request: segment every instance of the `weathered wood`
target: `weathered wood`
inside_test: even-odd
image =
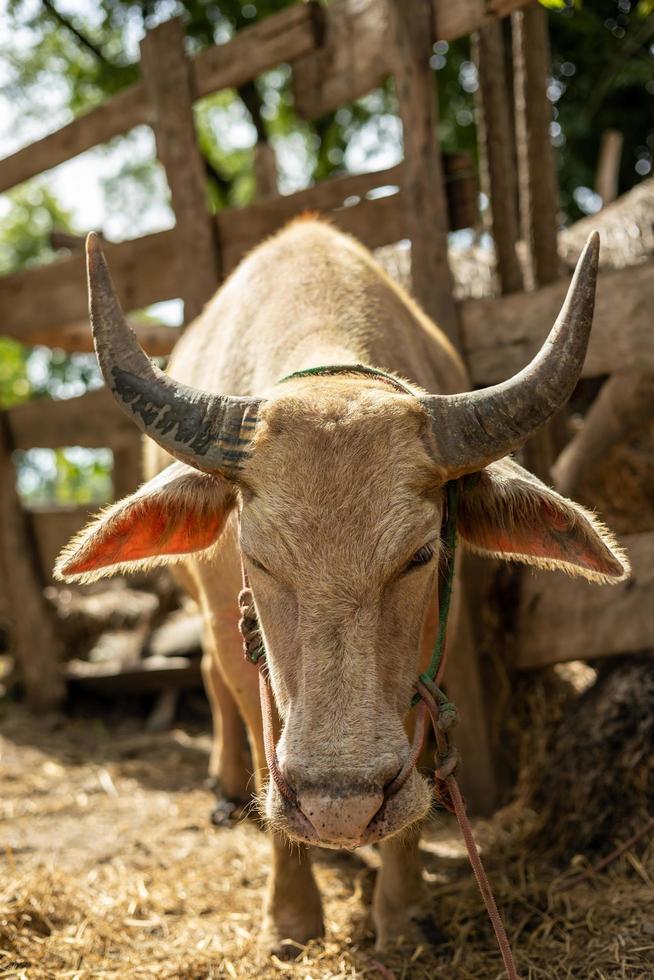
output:
[[[632,563],[633,574],[629,580],[618,585],[602,586],[579,579],[571,579],[561,573],[543,572],[525,574],[517,619],[516,668],[531,669],[578,659],[590,660],[614,655],[654,651],[654,619],[651,608],[654,591],[654,532],[625,536],[621,541]]]
[[[390,35],[396,92],[403,129],[404,163],[403,193],[406,197],[409,234],[411,241],[411,270],[413,294],[424,309],[439,325],[454,344],[458,347],[458,329],[452,282],[448,263],[447,218],[442,165],[437,133],[438,124],[434,76],[430,68],[431,44],[431,7],[428,0],[394,0]]]
[[[274,149],[269,142],[261,140],[256,145],[254,150],[255,199],[260,202],[278,196],[278,178],[276,158]]]
[[[603,207],[612,202],[618,197],[619,174],[621,157],[624,139],[623,135],[619,130],[607,129],[602,133],[595,185],[595,189],[602,199]]]
[[[513,160],[514,135],[510,109],[509,90],[506,77],[503,30],[500,22],[494,22],[480,31],[473,40],[479,79],[477,110],[477,124],[481,168],[491,215],[491,230],[494,242],[497,273],[501,292],[505,294],[522,289],[523,281],[522,272],[515,246],[519,236],[519,222],[517,208],[517,190]]]
[[[552,469],[554,484],[561,493],[574,497],[584,476],[616,445],[624,442],[641,429],[648,420],[654,419],[654,374],[628,373],[617,372],[606,381],[586,415],[581,429],[562,451]]]
[[[58,646],[52,616],[43,597],[43,581],[37,566],[33,536],[16,491],[16,477],[11,455],[14,447],[10,423],[6,413],[0,413],[0,568],[6,611],[11,627],[11,647],[16,657],[29,706],[39,712],[57,707],[64,697],[64,687],[60,667]]]
[[[343,230],[355,235],[371,248],[407,237],[408,227],[402,195],[398,193],[375,200],[366,200],[365,195],[369,189],[386,184],[396,186],[396,168],[381,175],[377,174],[337,178],[293,195],[279,197],[241,209],[232,209],[218,212],[215,218],[219,231],[225,272],[231,271],[244,255],[263,238],[277,231],[288,221],[305,211],[318,211],[329,215],[331,221]],[[342,208],[343,201],[359,197],[358,202]]]
[[[132,440],[126,440],[113,449],[113,463],[112,478],[114,498],[120,499],[134,492],[143,480],[143,440],[137,429]]]
[[[149,103],[144,85],[139,82],[119,93],[106,103],[74,119],[64,127],[17,151],[0,162],[0,193],[5,191],[64,162],[93,147],[125,133],[136,126],[150,122]]]
[[[119,409],[108,390],[103,387],[74,398],[55,400],[47,398],[37,399],[12,408],[8,413],[12,429],[15,448],[24,450],[34,448],[57,448],[69,446],[78,446],[89,448],[138,446],[141,436],[131,420]]]
[[[267,17],[258,23],[239,31],[234,38],[225,44],[215,45],[198,54],[193,62],[197,98],[225,88],[236,88],[283,62],[291,62],[315,50],[319,46],[322,29],[322,7],[316,2],[296,4]]]
[[[358,236],[372,248],[409,235],[401,195],[394,202],[365,200],[358,209],[343,209],[343,203],[356,197],[362,198],[381,187],[398,187],[405,177],[400,166],[379,173],[338,177],[298,193],[255,204],[247,208],[222,211],[215,217],[224,254],[224,271],[229,272],[243,254],[290,219],[304,211],[335,212],[330,215],[338,225]],[[41,267],[26,269],[0,280],[0,315],[3,333],[27,344],[44,344],[70,351],[91,351],[93,347],[87,312],[85,260],[82,252],[61,258]],[[139,309],[157,301],[175,298],[184,292],[184,280],[174,259],[178,248],[177,228],[117,244],[106,243],[104,247],[121,302],[126,310]],[[476,185],[467,154],[444,155],[451,227],[467,227],[473,222],[476,206]],[[131,323],[145,350],[153,356],[164,356],[170,352],[179,335],[179,330],[130,318]],[[366,225],[364,215],[371,215],[371,226]]]
[[[553,150],[549,130],[552,114],[546,91],[550,67],[550,59],[547,16],[543,8],[537,5],[515,12],[512,16],[514,62],[514,92],[516,151],[522,237],[527,246],[526,285],[529,290],[556,281],[560,264],[557,251],[558,209],[558,194]],[[522,451],[523,463],[537,475],[547,481],[555,456],[555,421],[531,438]]]
[[[550,72],[550,56],[546,12],[540,5],[534,4],[513,14],[515,122],[522,237],[527,244],[529,257],[528,266],[529,275],[528,288],[544,285],[557,279],[559,272],[559,262],[557,250],[558,198],[554,157],[550,139],[551,106],[546,94],[547,79]]]
[[[175,18],[161,24],[147,34],[141,45],[141,66],[148,95],[154,110],[154,129],[158,155],[166,172],[176,219],[176,245],[174,259],[184,301],[185,321],[189,322],[197,316],[216,290],[221,274],[220,257],[206,195],[205,165],[198,148],[193,115],[194,92],[189,62],[186,57],[184,31],[181,19]]]
[[[27,268],[0,280],[0,321],[3,335],[13,337],[27,344],[45,343],[54,338],[58,330],[88,323],[88,304],[84,254],[73,254],[39,267]],[[106,244],[105,251],[120,300],[126,311],[142,309],[153,302],[181,297],[183,286],[174,259],[178,235],[174,229],[117,244]],[[80,341],[86,339],[86,347],[71,349],[88,349],[89,327],[81,327]],[[160,328],[151,332],[159,340]]]
[[[73,691],[94,691],[108,695],[153,692],[172,688],[180,690],[201,687],[202,683],[200,660],[183,657],[149,657],[136,664],[122,667],[111,662],[93,664],[81,661],[75,661],[68,665],[67,672],[68,683]]]
[[[504,380],[525,366],[537,351],[549,332],[562,305],[570,279],[564,279],[531,293],[518,293],[496,299],[466,300],[459,307],[464,354],[474,385],[492,384]],[[601,274],[598,281],[594,323],[587,355],[581,377],[596,377],[616,371],[654,371],[654,335],[651,312],[654,307],[654,260],[639,266]]]
[[[241,31],[227,43],[213,46],[198,54],[191,64],[196,99],[223,88],[236,87],[284,61],[289,62],[316,49],[320,38],[320,10],[316,3],[297,5],[270,16],[261,22]],[[137,82],[115,96],[108,102],[78,117],[62,128],[0,161],[0,193],[9,189],[141,124],[151,123],[153,113],[144,82]]]
[[[30,510],[28,514],[33,527],[36,544],[36,556],[43,581],[52,582],[54,564],[60,552],[73,536],[79,532],[100,508],[88,505],[54,508],[41,508]]]
[[[389,11],[386,0],[334,0],[324,8],[325,23],[323,44],[295,62],[293,68],[294,109],[304,118],[314,119],[360,97],[381,84],[391,72],[391,47],[388,43]],[[438,39],[453,41],[535,0],[456,0],[433,0],[433,12],[427,33],[432,42]]]

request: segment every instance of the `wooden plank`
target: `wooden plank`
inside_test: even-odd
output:
[[[107,448],[130,447],[140,442],[141,436],[134,424],[118,407],[107,389],[102,387],[75,398],[55,400],[47,398],[36,399],[10,409],[8,415],[12,430],[15,448],[23,450],[34,448],[59,448],[69,446],[80,446],[86,448]]]
[[[87,321],[88,305],[84,256],[74,254],[39,267],[27,268],[0,280],[0,320],[3,335],[13,337],[27,344],[41,343],[56,330]],[[174,259],[177,239],[175,229],[124,242],[105,246],[105,251],[120,300],[126,311],[141,309],[155,302],[180,297],[183,288]]]
[[[225,88],[237,87],[282,62],[289,62],[316,49],[321,35],[321,16],[319,4],[312,2],[294,6],[267,17],[259,23],[244,29],[228,42],[208,48],[194,58],[191,67],[196,99]],[[64,127],[17,151],[0,162],[0,193],[7,190],[137,126],[151,123],[153,113],[145,84],[137,82],[98,107],[74,119]]]
[[[95,352],[89,319],[87,318],[79,322],[53,328],[45,327],[33,331],[27,338],[17,334],[17,338],[26,344],[43,345],[69,352]],[[181,333],[181,328],[167,326],[162,324],[128,316],[128,320],[142,347],[151,357],[164,357],[170,354]],[[0,297],[2,290],[2,280],[0,280]]]
[[[608,455],[615,447],[625,443],[642,431],[648,421],[654,419],[654,374],[616,372],[604,384],[587,412],[581,428],[560,453],[552,469],[553,482],[560,493],[577,498],[580,485],[592,478],[592,472]]]
[[[517,208],[517,189],[513,161],[514,134],[510,108],[511,100],[506,76],[504,42],[502,26],[496,21],[478,32],[473,41],[479,79],[477,110],[477,124],[480,155],[480,167],[491,214],[490,228],[494,242],[496,265],[501,294],[522,290],[522,272],[516,249],[519,232],[519,222]]]
[[[200,98],[218,90],[240,86],[281,63],[291,62],[314,51],[319,46],[322,29],[322,9],[318,2],[296,4],[267,17],[259,22],[238,32],[233,39],[225,44],[213,46],[198,54],[193,61],[196,97]]]
[[[293,66],[294,109],[305,119],[314,119],[362,96],[381,84],[391,72],[391,47],[388,43],[389,11],[386,0],[334,0],[324,8],[325,21],[323,45],[297,60]],[[456,0],[434,0],[432,20],[427,32],[432,42],[438,39],[453,41],[514,10],[536,0]]]
[[[225,273],[231,271],[243,255],[263,239],[276,231],[289,221],[305,212],[315,212],[327,215],[341,229],[355,235],[371,249],[408,236],[409,228],[406,219],[406,202],[401,187],[407,178],[404,164],[387,169],[367,174],[338,176],[291,195],[280,196],[245,207],[220,211],[215,217],[219,230]],[[453,227],[470,227],[476,216],[476,182],[468,154],[445,154],[443,158],[448,194],[448,205]],[[374,200],[374,191],[395,188],[395,194]],[[363,215],[371,215],[371,226],[367,226]],[[394,228],[390,221],[398,221]]]
[[[200,658],[176,657],[153,657],[146,658],[137,664],[121,667],[110,662],[93,664],[81,661],[76,661],[68,665],[67,674],[68,683],[73,690],[90,691],[111,695],[116,694],[144,693],[170,689],[188,689],[202,686]]]
[[[140,81],[119,93],[108,102],[74,119],[64,127],[17,151],[0,162],[0,193],[5,191],[66,161],[139,125],[150,122],[149,104],[144,85]]]
[[[99,506],[75,506],[67,508],[45,508],[35,509],[28,512],[33,527],[37,550],[37,554],[42,576],[45,581],[53,581],[53,570],[55,562],[62,549],[86,524],[100,508]]]
[[[390,72],[390,55],[388,41],[388,33],[390,26],[389,9],[385,0],[334,0],[324,8],[324,39],[321,47],[296,60],[293,66],[293,85],[294,107],[300,116],[306,119],[314,119],[358,98],[379,85]]]
[[[389,40],[392,51],[396,93],[403,127],[404,165],[403,192],[406,198],[409,235],[411,242],[411,270],[413,294],[426,312],[442,329],[454,345],[458,347],[458,329],[452,282],[448,261],[447,216],[441,155],[438,140],[438,121],[434,79],[429,62],[432,50],[430,37],[431,9],[427,0],[393,0],[394,15]]]
[[[549,128],[552,117],[551,105],[546,94],[547,81],[550,70],[550,59],[547,17],[544,9],[537,4],[513,14],[515,117],[516,143],[522,236],[528,247],[530,277],[526,284],[528,289],[544,285],[557,279],[559,272],[559,261],[557,248],[558,212],[558,196],[554,156],[550,138]]]
[[[564,279],[531,293],[518,293],[496,299],[467,300],[461,303],[459,309],[464,355],[474,385],[485,385],[502,381],[522,369],[536,353],[552,326],[561,307],[570,279]],[[595,377],[618,371],[654,371],[654,335],[651,312],[654,307],[654,259],[639,266],[603,273],[599,276],[593,328],[587,355],[582,372],[582,377]]]
[[[148,95],[154,111],[154,129],[158,156],[166,172],[176,219],[177,246],[171,264],[182,287],[186,323],[193,320],[215,292],[220,278],[220,255],[208,206],[204,160],[199,151],[193,116],[194,91],[189,63],[186,57],[184,30],[181,19],[175,18],[161,24],[147,34],[141,45],[141,66]]]
[[[44,581],[37,566],[32,529],[19,501],[15,485],[16,477],[11,455],[14,448],[10,422],[6,413],[0,413],[0,567],[5,614],[10,622],[11,648],[15,655],[25,689],[28,705],[35,711],[41,712],[56,708],[64,697],[64,686],[60,668],[59,650],[52,615],[43,598]]]
[[[448,0],[432,0],[434,40],[441,39],[452,41],[481,29],[496,20],[507,16],[514,11],[536,1],[537,0],[462,0],[453,3]]]
[[[337,177],[291,195],[281,196],[243,208],[219,211],[215,217],[219,232],[225,272],[231,271],[246,252],[263,239],[276,231],[291,219],[307,211],[327,214],[338,226],[355,234],[360,232],[365,243],[370,247],[398,240],[406,235],[406,226],[401,217],[402,210],[399,193],[373,201],[364,199],[371,191],[383,187],[398,187],[402,172],[400,166],[375,173]],[[374,219],[372,226],[367,228],[364,221],[352,214],[365,203],[368,207],[364,209],[366,214],[383,214],[399,221],[395,231],[383,220]],[[344,202],[359,199],[358,203],[344,208]]]
[[[654,652],[654,619],[651,608],[654,591],[654,532],[625,536],[620,540],[631,560],[633,573],[628,581],[614,585],[600,586],[581,579],[571,579],[563,574],[550,572],[526,573],[523,579],[521,599],[516,626],[516,668],[532,669],[578,659],[587,660],[622,654]]]

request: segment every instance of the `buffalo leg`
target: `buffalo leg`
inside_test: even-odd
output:
[[[236,704],[222,675],[214,652],[206,647],[210,646],[205,642],[205,651],[202,661],[202,672],[205,690],[211,707],[213,730],[212,747],[209,766],[209,774],[216,783],[216,787],[228,802],[236,804],[243,804],[247,802],[252,791],[250,775],[250,763],[247,752],[245,727]]]
[[[393,838],[380,843],[382,862],[376,881],[373,898],[373,917],[376,933],[376,947],[380,950],[395,942],[402,942],[415,945],[425,941],[425,936],[419,923],[423,898],[422,862],[419,850],[419,834],[412,840]]]

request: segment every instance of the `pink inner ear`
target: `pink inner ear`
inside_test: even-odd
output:
[[[157,555],[185,554],[206,549],[218,538],[226,519],[226,513],[209,514],[192,510],[181,514],[170,513],[170,505],[166,506],[162,503],[148,502],[146,506],[128,508],[108,521],[106,527],[94,535],[83,549],[77,560],[65,566],[65,574],[77,574],[116,564],[136,561]]]
[[[483,535],[485,547],[492,551],[528,555],[538,558],[568,562],[595,571],[605,573],[609,566],[602,556],[589,547],[582,527],[573,527],[564,513],[545,501],[540,501],[539,513],[515,519],[510,527],[494,529],[488,528]]]

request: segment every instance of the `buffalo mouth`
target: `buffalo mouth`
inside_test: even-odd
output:
[[[414,771],[402,790],[390,798],[384,798],[379,808],[362,831],[354,835],[332,835],[328,837],[320,833],[299,806],[284,799],[274,786],[270,785],[265,807],[267,821],[274,830],[281,832],[292,841],[323,848],[352,850],[367,845],[376,843],[401,833],[409,833],[421,825],[430,810],[431,802],[431,791],[425,779]]]

